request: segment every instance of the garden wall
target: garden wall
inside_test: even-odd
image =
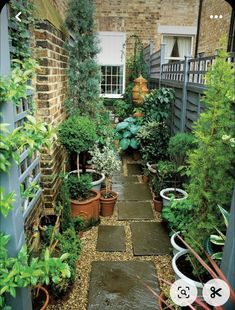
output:
[[[66,72],[68,65],[67,63],[68,59],[65,48],[66,34],[63,27],[63,21],[65,10],[65,5],[66,1],[55,1],[49,5],[49,10],[47,13],[47,19],[36,24],[34,33],[35,39],[35,49],[40,68],[37,73],[36,84],[37,116],[43,121],[55,127],[63,121],[66,115],[64,105],[67,95],[67,77]],[[53,213],[53,208],[60,184],[59,174],[63,169],[63,165],[66,158],[65,150],[55,142],[51,149],[50,153],[46,152],[42,153],[41,158],[41,169],[42,175],[41,180],[43,188],[43,197],[46,213]],[[61,13],[61,17],[54,6],[56,4]],[[56,26],[51,23],[55,21]]]
[[[183,26],[197,26],[198,8],[198,0],[144,0],[140,1],[132,0],[127,1],[121,0],[114,1],[106,0],[95,0],[96,8],[97,31],[115,31],[126,32],[128,38],[130,35],[137,34],[146,46],[151,38],[153,41],[155,46],[155,50],[159,50],[161,41],[162,34],[158,33],[158,25]],[[127,51],[131,50],[133,42],[129,42],[127,46]]]

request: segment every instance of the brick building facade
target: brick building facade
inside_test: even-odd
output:
[[[165,25],[170,26],[190,26],[197,27],[198,7],[199,3],[198,0],[140,0],[142,1],[131,0],[127,1],[123,0],[111,1],[113,0],[95,0],[96,8],[96,13],[97,31],[106,31],[125,32],[127,37],[134,34],[138,35],[144,44],[147,45],[150,39],[152,40],[156,49],[160,49],[160,44],[162,40],[162,33],[159,32],[159,26]],[[129,51],[132,47],[133,42],[127,42],[127,50]]]
[[[219,47],[219,39],[224,35],[228,38],[230,27],[232,9],[231,5],[227,2],[223,0],[203,0],[202,3],[201,16],[201,20],[199,28],[199,36],[198,53],[204,53],[205,55],[209,55],[214,54],[215,50]]]

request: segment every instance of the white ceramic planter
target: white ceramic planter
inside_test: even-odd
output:
[[[166,197],[166,193],[172,192],[173,195],[175,191],[184,195],[184,197],[182,198],[176,198],[173,200],[183,200],[187,198],[188,196],[187,192],[181,189],[175,188],[177,189],[173,188],[165,188],[167,189],[163,189],[160,193],[161,196],[163,200],[163,207],[169,205],[171,199],[167,196]]]
[[[92,189],[98,191],[98,193],[101,189],[101,184],[104,180],[105,179],[105,175],[102,173],[100,173],[92,169],[86,169],[86,171],[87,173],[92,172],[99,174],[100,174],[100,179],[96,181],[92,182]],[[69,172],[69,174],[76,173],[77,175],[77,170],[72,170],[74,171]],[[79,171],[82,172],[81,168]]]
[[[185,248],[181,247],[176,243],[177,235],[181,234],[180,233],[179,231],[175,233],[174,233],[171,237],[170,241],[173,248],[173,255],[175,255],[179,252],[186,250]]]
[[[194,284],[197,288],[198,292],[197,296],[202,300],[203,300],[202,293],[203,288],[204,284],[200,283],[202,282],[195,281],[190,278],[189,278],[186,276],[179,270],[177,265],[176,264],[178,258],[190,252],[187,249],[180,252],[179,252],[173,257],[172,262],[172,267],[175,273],[176,280],[181,279],[182,279],[190,284]]]

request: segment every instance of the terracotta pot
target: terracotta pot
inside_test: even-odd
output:
[[[144,115],[144,114],[140,112],[136,112],[133,114],[133,117],[139,118],[137,117],[143,117]]]
[[[144,183],[148,183],[149,181],[149,176],[144,175],[143,174],[142,179]]]
[[[132,90],[132,97],[133,101],[137,106],[142,105],[144,100],[144,96],[148,93],[147,82],[147,80],[142,77],[142,75],[141,74],[138,78],[134,80],[134,86]]]
[[[163,211],[162,210],[163,204],[161,200],[155,196],[153,198],[154,209],[159,212]]]
[[[44,300],[45,299],[44,305],[40,308],[40,310],[44,310],[47,309],[49,302],[49,295],[48,291],[43,287],[38,285],[34,287],[36,293],[36,295],[38,290],[41,291],[41,295],[44,295],[45,296]],[[40,300],[41,302],[41,299]]]
[[[71,213],[72,217],[80,216],[82,217],[87,221],[92,219],[97,220],[99,219],[100,203],[100,193],[95,190],[91,190],[95,195],[95,196],[84,201],[72,200],[70,200],[71,209]]]
[[[111,198],[103,198],[101,194],[106,192],[106,190],[103,190],[99,193],[101,193],[100,201],[101,209],[101,215],[105,217],[108,216],[112,216],[114,209],[114,207],[116,203],[118,194],[116,192],[112,191],[107,191],[110,193],[112,193],[113,197]]]
[[[160,294],[160,298],[158,298],[159,309],[162,310],[166,308],[167,307],[163,302],[161,299],[166,300],[165,294],[162,292]]]

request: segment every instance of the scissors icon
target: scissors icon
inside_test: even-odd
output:
[[[219,297],[223,297],[222,296],[219,292],[223,289],[220,288],[216,289],[213,285],[210,289],[212,293],[211,293],[210,297],[213,298],[217,297],[215,296],[218,295]]]

